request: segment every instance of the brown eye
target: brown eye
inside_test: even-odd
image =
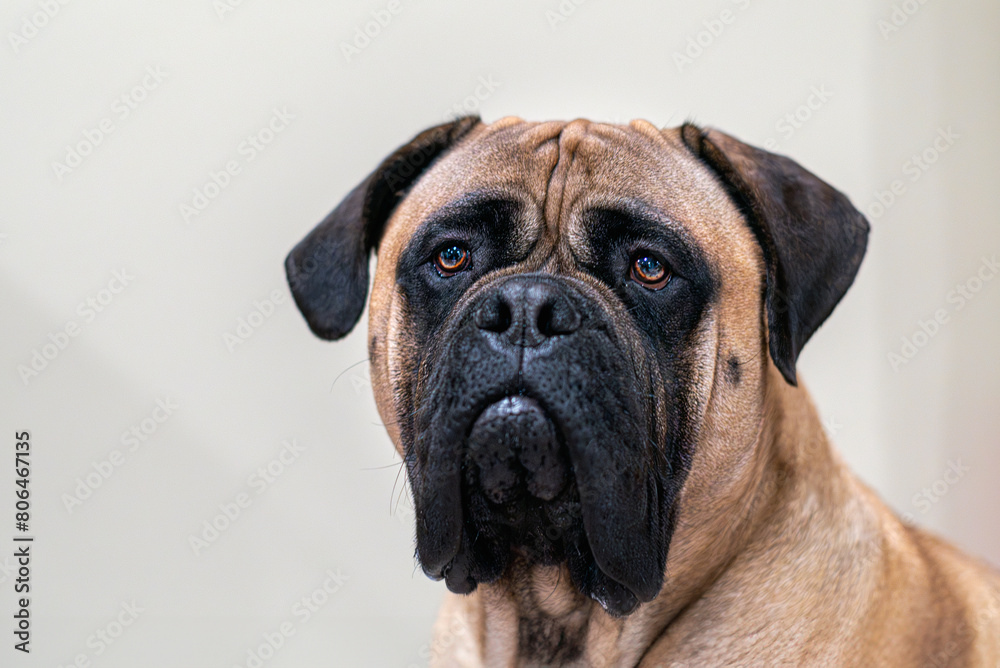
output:
[[[443,248],[435,255],[434,262],[439,273],[444,277],[451,276],[467,268],[469,261],[469,251],[464,247],[458,244],[453,244]]]
[[[658,290],[664,287],[670,279],[671,275],[664,262],[651,253],[639,253],[633,261],[631,268],[631,278],[642,286],[652,290]]]

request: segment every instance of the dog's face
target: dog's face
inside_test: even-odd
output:
[[[358,319],[367,293],[367,253],[377,247],[378,261],[370,308],[370,364],[379,410],[407,467],[416,509],[417,556],[424,570],[461,594],[527,565],[565,564],[575,586],[614,615],[626,614],[661,591],[678,517],[691,532],[699,514],[685,504],[711,483],[722,499],[737,486],[717,479],[739,470],[756,441],[768,368],[772,362],[792,384],[796,354],[848,288],[863,255],[868,225],[843,196],[792,162],[750,147],[720,133],[705,133],[693,126],[661,131],[642,121],[618,127],[581,121],[534,124],[508,118],[487,126],[472,118],[427,130],[384,161],[288,257],[287,268],[296,302],[319,337],[334,339],[346,334]]]

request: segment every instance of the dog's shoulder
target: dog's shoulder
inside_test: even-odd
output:
[[[935,596],[942,606],[942,626],[949,628],[951,632],[937,650],[940,665],[1000,666],[1000,573],[989,565],[961,551],[934,535],[919,529],[909,529],[914,543],[934,576],[931,581]],[[966,648],[965,663],[949,663],[959,648]]]

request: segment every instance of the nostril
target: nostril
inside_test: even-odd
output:
[[[553,320],[553,305],[550,303],[544,303],[538,311],[537,329],[544,337],[550,337],[560,333],[555,330]]]
[[[548,301],[541,305],[538,312],[537,326],[538,330],[543,336],[548,337],[572,333],[578,329],[580,324],[580,315],[574,307],[564,300]]]
[[[512,320],[511,310],[505,300],[498,298],[488,300],[477,309],[475,320],[477,326],[481,329],[497,333],[503,333],[510,327]]]

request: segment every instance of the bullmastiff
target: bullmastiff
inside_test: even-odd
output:
[[[865,251],[870,226],[845,196],[791,160],[694,125],[662,130],[645,121],[613,126],[585,121],[532,123],[508,117],[488,125],[468,116],[427,130],[391,154],[289,253],[285,268],[296,303],[316,336],[333,341],[349,333],[362,314],[369,288],[369,256],[377,250],[368,329],[371,377],[378,408],[405,466],[416,512],[416,558],[429,577],[444,580],[450,590],[435,628],[430,662],[443,666],[1000,666],[1000,576],[942,541],[904,523],[849,471],[831,447],[810,398],[796,377],[797,355],[850,287]]]

